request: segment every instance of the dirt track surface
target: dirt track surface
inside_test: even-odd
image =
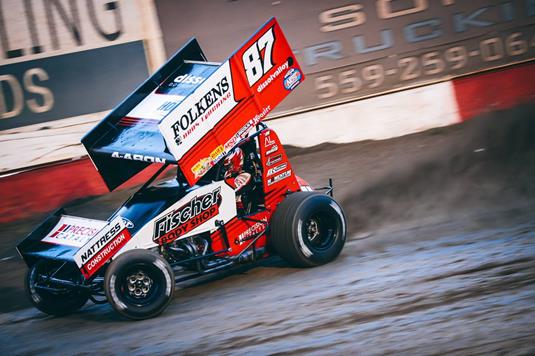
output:
[[[109,305],[88,305],[80,312],[64,318],[52,318],[32,309],[23,309],[27,304],[21,297],[23,265],[14,258],[0,262],[1,301],[0,330],[0,354],[47,353],[182,353],[259,354],[288,353],[430,354],[441,353],[468,354],[535,354],[535,147],[535,124],[529,107],[461,125],[381,142],[368,142],[344,145],[325,145],[307,150],[291,149],[292,161],[297,172],[316,186],[324,184],[329,175],[335,179],[337,197],[345,208],[351,228],[349,240],[340,257],[333,263],[313,269],[293,269],[277,258],[263,261],[254,268],[241,268],[185,286],[177,292],[168,309],[159,318],[138,322],[126,321],[114,313]],[[70,209],[71,213],[102,218],[127,194],[123,192],[75,204]],[[30,221],[1,226],[3,239],[0,246],[0,259],[13,255],[13,246],[41,217]]]

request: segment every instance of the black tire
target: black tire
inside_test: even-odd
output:
[[[346,235],[346,221],[342,208],[329,196],[313,192],[298,192],[288,195],[278,207],[273,216],[271,224],[271,241],[277,253],[291,265],[299,267],[313,267],[327,263],[335,259],[341,251],[345,243]]]
[[[132,250],[124,253],[111,263],[105,274],[104,286],[108,301],[118,313],[130,319],[141,320],[155,317],[165,309],[171,300],[175,287],[174,274],[168,262],[157,254],[146,250]]]
[[[31,303],[39,310],[47,314],[57,316],[65,316],[78,310],[85,304],[89,298],[89,294],[83,291],[71,290],[66,290],[62,292],[52,292],[35,287],[37,282],[47,284],[38,276],[52,274],[61,264],[54,262],[43,260],[38,260],[28,271],[25,280],[25,291]],[[62,267],[61,274],[69,273],[76,278],[83,278],[78,270],[72,266]]]

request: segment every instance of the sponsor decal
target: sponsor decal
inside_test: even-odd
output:
[[[221,187],[217,187],[213,191],[201,196],[195,196],[186,204],[166,214],[155,221],[154,230],[153,241],[161,245],[172,241],[201,225],[219,214],[219,207],[221,203]]]
[[[291,176],[291,170],[286,171],[272,178],[268,179],[268,186],[287,178]]]
[[[114,237],[124,228],[124,222],[121,220],[119,220],[110,225],[108,229],[100,233],[99,232],[100,238],[96,239],[96,241],[92,241],[85,245],[78,251],[77,255],[79,255],[82,263],[84,264],[94,256],[99,251]]]
[[[134,223],[130,220],[126,218],[122,217],[123,221],[124,221],[125,225],[128,229],[130,229],[134,228]]]
[[[290,63],[286,62],[285,63],[279,66],[270,76],[266,78],[267,79],[258,85],[257,90],[259,93],[261,92],[273,82],[284,70],[288,69]]]
[[[170,152],[179,162],[187,152],[192,154],[194,163],[209,155],[210,151],[215,149],[219,143],[211,142],[212,147],[205,154],[201,155],[197,152],[191,152],[191,148],[208,135],[214,135],[212,129],[226,117],[239,102],[235,102],[230,62],[228,61],[219,66],[211,66],[209,72],[203,72],[202,76],[207,78],[202,83],[197,85],[191,93],[168,115],[157,125],[164,138]],[[186,179],[193,179],[194,174],[188,173],[192,168],[192,164],[187,162]],[[228,141],[230,134],[221,141]]]
[[[72,217],[67,216],[63,216],[55,227],[51,231],[48,235],[44,237],[41,241],[49,243],[58,244],[76,247],[81,247],[95,235],[99,232],[106,223],[103,221],[92,220]]]
[[[286,90],[292,90],[300,83],[301,79],[301,74],[299,70],[294,68],[292,68],[285,74],[283,84]]]
[[[184,138],[191,134],[199,124],[198,120],[201,118],[201,121],[206,120],[214,111],[218,109],[222,102],[230,98],[231,95],[228,77],[224,76],[221,80],[217,82],[214,86],[208,89],[204,94],[200,95],[200,99],[188,108],[184,108],[185,113],[176,121],[171,126],[174,136],[174,141],[179,146],[182,142],[182,138]]]
[[[268,158],[266,164],[267,166],[271,166],[276,164],[282,161],[282,154],[277,154],[279,155],[273,156]]]
[[[165,159],[157,157],[149,156],[138,154],[127,153],[113,152],[111,156],[110,157],[130,160],[147,162],[154,163],[165,163],[166,161]]]
[[[161,94],[155,93],[153,92],[145,98],[133,109],[127,114],[128,117],[149,120],[153,120],[157,122],[161,120],[177,107],[184,99],[185,97],[181,95]]]
[[[276,142],[270,138],[269,134],[268,133],[265,137],[264,146],[267,147],[268,147],[275,144]]]
[[[250,237],[259,235],[265,231],[266,230],[267,222],[267,218],[262,218],[261,221],[263,222],[257,222],[239,235],[238,237],[238,241],[240,244],[249,239]]]
[[[275,174],[281,171],[282,171],[287,168],[287,163],[282,163],[284,164],[279,165],[268,170],[267,175],[268,176],[274,175]]]
[[[88,278],[95,273],[114,255],[131,239],[131,235],[127,229],[123,229],[122,231],[110,240],[109,239],[108,243],[101,248],[84,264],[82,268],[82,272],[86,278]]]
[[[202,159],[194,165],[191,169],[191,170],[194,174],[196,178],[201,176],[205,174],[214,164],[212,159],[209,157]]]
[[[266,156],[267,156],[273,153],[278,151],[278,145],[274,145],[266,151]]]
[[[271,110],[271,104],[263,108],[262,112],[257,114],[250,120],[229,140],[225,143],[224,148],[227,152],[228,151],[233,148],[239,141],[247,136],[251,129],[261,121]]]
[[[157,111],[166,113],[171,111],[179,104],[178,102],[170,101],[166,101],[162,103],[156,110]]]
[[[210,154],[210,158],[215,161],[216,161],[224,154],[225,150],[223,146],[224,145],[220,145],[214,149]]]
[[[184,74],[176,77],[173,81],[173,82],[178,84],[182,83],[187,84],[198,84],[205,80],[206,78],[189,74]]]
[[[203,158],[192,167],[191,170],[194,174],[196,178],[202,176],[215,165],[216,162],[222,157],[225,152],[225,149],[223,145],[220,145],[211,152],[209,157]]]

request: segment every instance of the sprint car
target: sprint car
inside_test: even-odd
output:
[[[17,249],[29,268],[26,278],[26,290],[32,304],[42,312],[53,315],[64,315],[80,309],[89,299],[96,303],[109,303],[121,315],[136,320],[154,317],[163,311],[170,302],[177,283],[240,264],[277,254],[293,266],[312,267],[332,261],[342,251],[346,236],[346,221],[341,207],[332,197],[332,182],[321,192],[313,189],[294,172],[277,134],[262,121],[267,114],[305,79],[276,19],[272,18],[226,61],[220,64],[208,62],[194,37],[84,137],[81,141],[110,192],[149,166],[159,167],[147,182],[105,221],[72,216],[62,209],[55,212],[18,244]],[[242,168],[249,178],[247,185],[238,191],[228,182],[223,161],[238,148],[243,154]]]

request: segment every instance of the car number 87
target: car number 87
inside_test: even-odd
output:
[[[256,42],[243,53],[242,60],[247,78],[250,86],[254,85],[259,79],[273,67],[272,58],[272,52],[274,40],[273,28],[270,28],[267,32],[262,35]]]

